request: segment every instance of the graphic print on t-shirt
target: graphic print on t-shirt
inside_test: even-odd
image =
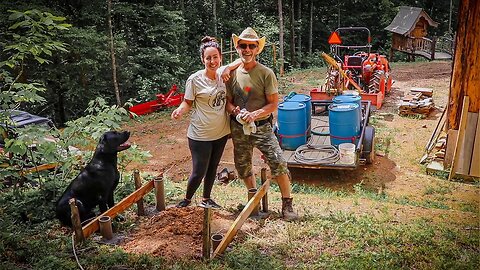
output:
[[[215,91],[210,95],[209,104],[211,108],[217,111],[221,110],[223,109],[226,102],[226,92],[221,90],[219,91]]]

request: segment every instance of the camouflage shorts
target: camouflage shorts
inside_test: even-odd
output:
[[[283,153],[279,145],[278,141],[273,132],[271,125],[267,123],[257,127],[257,132],[250,135],[244,135],[243,128],[238,122],[231,120],[231,131],[234,148],[234,156],[235,166],[240,178],[243,179],[252,175],[252,162],[253,148],[255,147],[261,151],[267,161],[273,177],[285,174],[289,174],[286,161],[283,157]]]

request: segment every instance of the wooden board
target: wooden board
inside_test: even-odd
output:
[[[469,102],[469,97],[465,95],[463,102],[460,124],[459,126],[457,140],[456,145],[453,156],[451,169],[449,175],[448,180],[451,180],[454,175],[455,175],[457,167],[459,156],[459,149],[461,145],[463,145],[464,136],[466,125],[468,112]]]
[[[457,166],[455,173],[466,175],[469,175],[471,161],[473,152],[473,148],[478,115],[477,113],[468,112],[467,117],[465,129],[462,142],[464,142],[460,145],[459,150]]]
[[[414,87],[409,90],[412,92],[417,92],[422,94],[423,95],[431,97],[433,94],[433,89],[431,88],[426,88]]]
[[[260,201],[267,192],[269,188],[270,184],[270,180],[268,178],[263,185],[259,188],[256,194],[252,197],[229,229],[224,238],[220,243],[217,248],[213,253],[212,258],[213,258],[220,254],[224,252],[227,247],[239,230],[256,206],[259,205]]]
[[[477,112],[477,122],[475,138],[472,159],[470,169],[470,175],[476,177],[480,177],[480,110],[478,114]]]
[[[457,138],[458,134],[458,130],[454,130],[452,129],[447,131],[447,141],[446,152],[444,160],[444,167],[446,168],[451,166],[455,149],[456,147]]]
[[[103,213],[90,222],[82,228],[84,237],[87,238],[92,234],[99,229],[99,223],[98,221],[101,216],[108,216],[113,219],[120,213],[131,206],[131,205],[135,203],[139,200],[143,198],[143,196],[152,190],[154,186],[154,180],[151,180],[118,203],[114,206]]]

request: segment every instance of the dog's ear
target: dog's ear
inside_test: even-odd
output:
[[[105,133],[100,137],[96,150],[98,152],[104,152],[106,143],[108,142],[107,138],[107,134]]]

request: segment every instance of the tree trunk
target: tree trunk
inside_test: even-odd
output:
[[[284,26],[283,21],[282,0],[278,0],[278,6],[279,26],[279,48],[280,68],[280,76],[283,76],[284,74]]]
[[[313,0],[310,0],[310,13],[309,30],[309,35],[308,52],[310,56],[312,53],[313,35],[313,13],[314,7]]]
[[[298,26],[297,31],[298,35],[297,40],[297,51],[301,56],[302,48],[302,23],[301,4],[302,0],[297,0],[297,22]]]
[[[213,14],[214,28],[214,34],[216,38],[218,36],[217,23],[217,5],[216,0],[212,0],[212,10]]]
[[[110,50],[112,66],[112,72],[113,84],[115,92],[117,105],[120,106],[122,105],[118,83],[117,78],[116,63],[115,52],[113,34],[113,30],[111,16],[111,10],[112,0],[107,0],[108,14],[107,13],[108,19],[108,24],[110,39]]]
[[[456,46],[454,56],[452,75],[447,115],[447,129],[458,129],[460,121],[461,111],[464,96],[469,96],[470,103],[468,111],[478,113],[480,109],[480,65],[478,63],[480,56],[480,36],[477,34],[480,33],[480,20],[477,15],[480,14],[480,1],[474,0],[459,1],[458,22],[456,41]]]
[[[295,5],[294,4],[294,0],[291,0],[290,11],[290,61],[291,63],[290,64],[293,68],[295,65],[295,26],[294,9]]]

